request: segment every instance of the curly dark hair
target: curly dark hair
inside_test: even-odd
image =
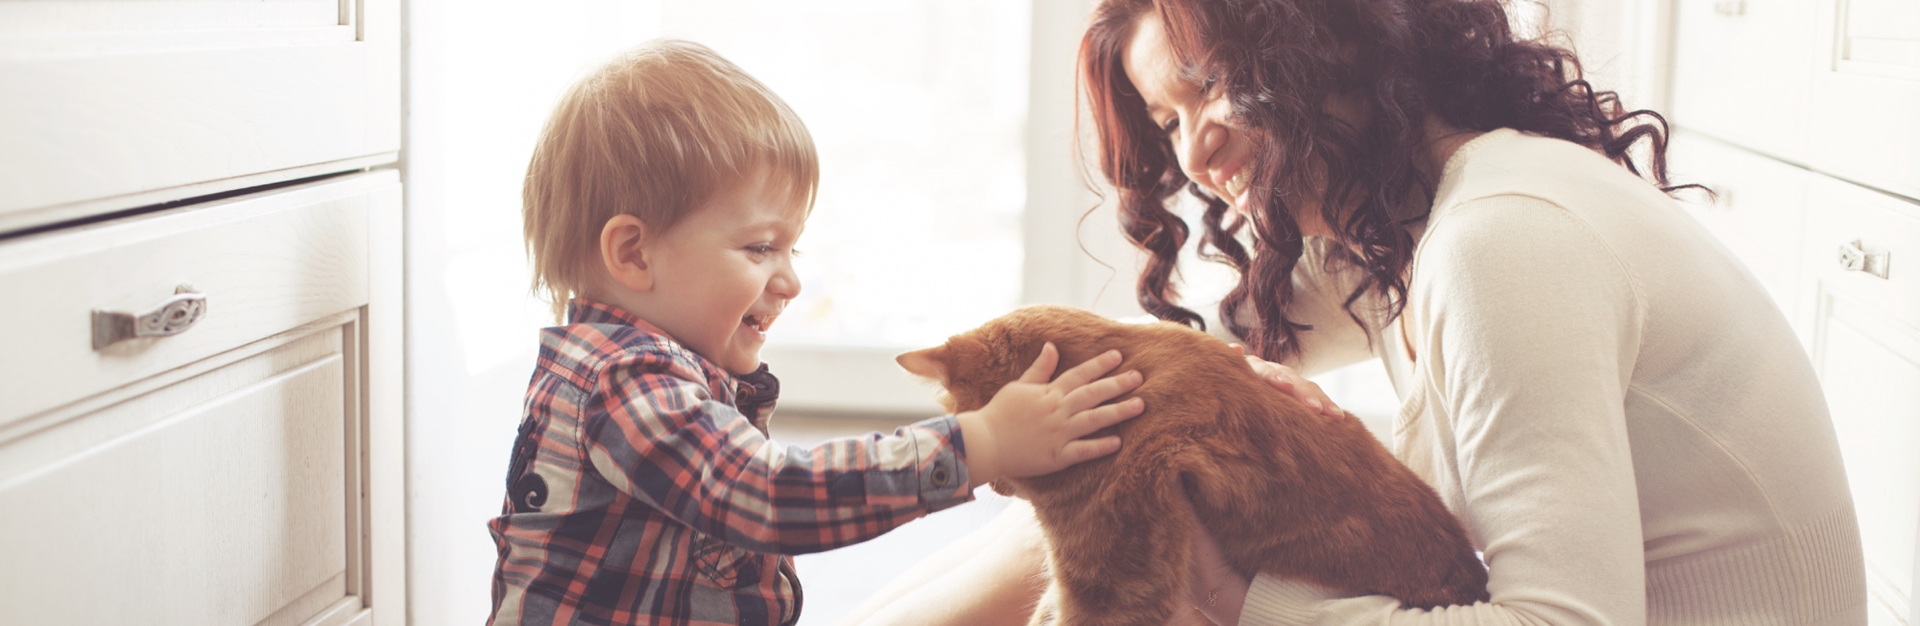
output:
[[[1315,190],[1324,220],[1346,246],[1333,246],[1328,262],[1351,263],[1365,273],[1344,304],[1353,321],[1371,329],[1398,315],[1405,305],[1407,269],[1416,243],[1405,228],[1430,212],[1438,176],[1415,165],[1430,149],[1427,120],[1433,117],[1463,131],[1488,131],[1505,127],[1591,147],[1667,192],[1679,189],[1666,179],[1666,120],[1652,110],[1625,110],[1615,92],[1594,90],[1573,51],[1544,42],[1516,39],[1502,5],[1494,0],[1104,0],[1096,10],[1080,47],[1080,69],[1101,149],[1098,168],[1116,190],[1122,231],[1150,256],[1135,290],[1142,309],[1162,319],[1204,326],[1200,315],[1181,306],[1170,278],[1190,231],[1166,201],[1183,188],[1203,201],[1201,255],[1236,269],[1240,281],[1220,304],[1220,320],[1262,357],[1277,361],[1298,355],[1297,333],[1310,327],[1287,319],[1284,309],[1293,296],[1291,277],[1306,243],[1292,212],[1291,190]],[[1250,174],[1247,220],[1187,179],[1169,139],[1149,117],[1144,100],[1124,73],[1123,58],[1138,21],[1148,11],[1157,11],[1189,79],[1228,98],[1235,122],[1249,129],[1256,147]],[[1361,316],[1354,308],[1370,290],[1383,297],[1383,310]],[[1250,328],[1235,314],[1248,304],[1258,321]],[[1328,110],[1335,101],[1360,112],[1343,118]],[[1258,254],[1251,254],[1237,237],[1247,226]]]

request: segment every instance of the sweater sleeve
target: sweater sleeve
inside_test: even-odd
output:
[[[1458,205],[1433,224],[1414,263],[1409,311],[1418,357],[1417,368],[1442,450],[1438,462],[1453,469],[1437,480],[1457,480],[1461,501],[1449,503],[1481,545],[1490,571],[1490,602],[1428,610],[1400,609],[1396,600],[1382,596],[1337,598],[1302,582],[1257,577],[1242,612],[1242,624],[1313,624],[1349,626],[1387,624],[1645,624],[1645,570],[1636,486],[1624,415],[1624,398],[1640,339],[1645,304],[1626,266],[1583,220],[1556,205],[1531,197],[1495,196]]]

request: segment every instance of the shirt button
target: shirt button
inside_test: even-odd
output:
[[[946,487],[951,478],[949,471],[945,466],[936,466],[932,471],[932,478],[933,484],[937,487]]]

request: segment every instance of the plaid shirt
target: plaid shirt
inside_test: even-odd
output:
[[[643,321],[619,309],[579,299],[569,304],[569,325],[545,329],[508,475],[508,496],[502,514],[488,524],[498,548],[491,624],[786,624],[798,620],[801,594],[787,554],[816,552],[867,540],[917,517],[971,499],[962,438],[951,415],[900,428],[894,435],[832,440],[811,449],[773,445],[765,430],[779,384],[765,369],[733,377]]]

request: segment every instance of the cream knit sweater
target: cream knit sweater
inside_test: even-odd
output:
[[[1448,161],[1429,220],[1419,228],[1407,308],[1399,321],[1370,339],[1338,309],[1351,278],[1302,260],[1295,313],[1316,326],[1303,340],[1307,373],[1375,356],[1383,358],[1403,402],[1391,442],[1396,455],[1430,482],[1465,525],[1489,566],[1491,602],[1426,611],[1403,609],[1383,596],[1337,598],[1310,584],[1256,577],[1243,608],[1242,624],[1647,624],[1864,625],[1864,571],[1856,523],[1838,447],[1818,382],[1794,333],[1759,283],[1671,199],[1600,155],[1570,143],[1500,129],[1465,144]]]

